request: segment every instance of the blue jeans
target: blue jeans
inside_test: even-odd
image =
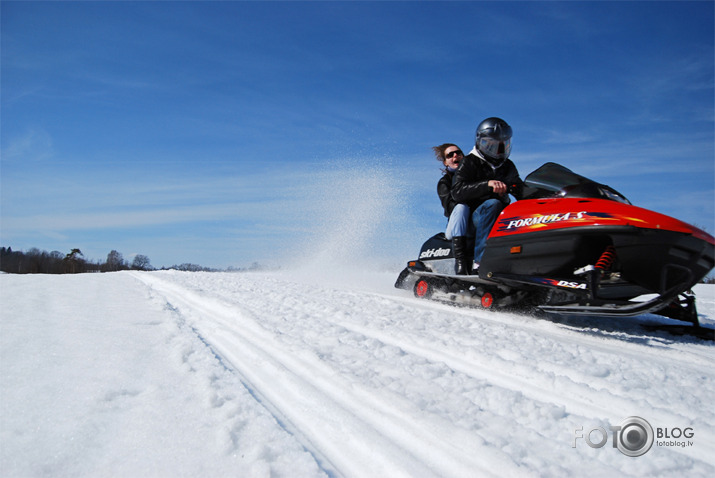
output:
[[[466,204],[457,204],[454,208],[450,215],[445,233],[446,238],[450,240],[455,237],[469,236],[471,237],[475,235],[474,227],[471,221],[471,210]]]
[[[473,224],[476,226],[476,230],[474,256],[474,262],[479,263],[483,255],[487,239],[490,232],[500,213],[506,205],[501,201],[497,199],[488,199],[476,208],[472,215]]]

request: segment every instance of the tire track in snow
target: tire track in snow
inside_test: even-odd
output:
[[[689,408],[673,411],[671,403],[654,403],[648,393],[633,395],[637,391],[625,389],[596,376],[590,375],[556,364],[544,364],[523,365],[501,358],[498,353],[477,353],[479,343],[474,343],[474,347],[467,347],[468,353],[458,355],[452,352],[453,347],[434,346],[434,338],[463,339],[457,335],[432,331],[429,337],[406,334],[402,331],[388,330],[379,330],[343,320],[331,321],[337,325],[435,362],[441,362],[454,370],[478,379],[484,379],[495,385],[524,395],[542,403],[563,406],[567,413],[593,419],[615,418],[634,409],[634,404],[644,402],[648,405],[647,416],[650,422],[671,425],[692,425],[697,418]],[[562,328],[550,329],[546,326],[520,323],[512,324],[461,311],[480,322],[487,322],[499,327],[507,327],[538,334],[555,342],[564,341],[570,345],[588,348],[602,354],[613,355],[635,361],[643,361],[639,351],[643,351],[652,367],[658,365],[665,369],[672,369],[675,362],[688,369],[702,370],[702,375],[706,375],[702,358],[693,355],[681,361],[675,353],[682,354],[681,350],[668,350],[669,356],[662,357],[664,350],[654,353],[640,344],[624,344],[619,338],[582,337],[580,332]],[[715,450],[715,437],[710,428],[702,428],[702,422],[698,430],[698,444]],[[677,448],[671,451],[693,457],[694,451],[689,448]],[[504,313],[501,317],[510,323],[514,317]],[[391,299],[383,296],[387,306]],[[418,308],[423,301],[417,301]],[[552,387],[544,387],[551,382]]]
[[[633,408],[634,397],[613,394],[608,388],[610,384],[594,379],[595,384],[584,381],[576,381],[564,375],[548,377],[543,374],[528,374],[534,370],[527,367],[510,366],[512,374],[504,375],[505,367],[497,366],[479,365],[479,359],[493,363],[486,355],[473,355],[465,358],[435,347],[420,340],[397,340],[391,334],[344,322],[335,322],[335,324],[390,345],[400,348],[408,353],[421,356],[430,361],[441,362],[452,369],[474,378],[486,380],[496,386],[523,394],[531,399],[547,404],[562,406],[568,414],[589,418],[617,417],[625,411]],[[661,405],[653,405],[648,412],[648,417],[651,421],[670,424],[683,423],[683,416],[672,412]],[[698,441],[708,447],[715,445],[712,434],[707,430],[699,430]],[[563,381],[568,380],[557,387],[547,388],[542,384]],[[689,449],[679,448],[675,450],[689,455]],[[599,401],[593,400],[596,395]]]
[[[325,313],[324,318],[329,322],[433,361],[443,362],[452,368],[473,377],[486,379],[507,389],[522,392],[535,399],[567,407],[569,413],[591,416],[595,413],[606,416],[632,407],[634,397],[627,395],[631,390],[615,390],[618,386],[608,382],[596,374],[586,374],[562,364],[546,362],[530,365],[522,365],[513,360],[503,359],[493,349],[488,353],[480,353],[479,348],[485,345],[486,340],[482,337],[469,343],[465,336],[431,329],[428,337],[406,332],[407,328],[397,328],[380,330],[354,322],[331,319],[336,314]],[[382,309],[386,315],[392,314],[397,303],[406,304],[417,311],[424,308],[461,316],[476,326],[509,329],[509,336],[517,340],[537,336],[548,342],[547,346],[566,344],[571,348],[585,347],[591,352],[640,362],[644,360],[668,367],[679,366],[706,375],[712,366],[702,358],[683,350],[671,350],[664,344],[653,353],[654,347],[626,341],[621,337],[597,336],[584,335],[583,331],[569,329],[553,323],[535,318],[527,321],[517,319],[526,317],[505,313],[500,314],[498,319],[489,317],[493,312],[458,308],[452,306],[419,300],[399,298],[377,294],[370,294],[382,302]],[[552,383],[554,379],[568,380],[570,385],[586,387],[583,393],[572,394],[573,390],[564,391],[544,387],[543,383]],[[607,407],[594,402],[593,395],[606,389],[613,400]],[[671,413],[661,404],[652,404],[654,409],[661,409],[661,419],[681,418]],[[454,344],[467,351],[469,355],[449,353]],[[443,342],[452,341],[448,346],[435,345],[435,337]],[[512,380],[497,371],[509,370]],[[365,298],[346,291],[345,296]],[[348,304],[348,310],[355,304]]]
[[[699,423],[698,442],[702,447],[715,448],[715,436],[709,427],[703,427],[702,408],[691,409],[685,406],[673,411],[672,403],[659,401],[646,390],[624,388],[620,382],[613,383],[598,375],[613,373],[606,369],[589,374],[568,365],[545,361],[537,364],[521,364],[510,356],[503,360],[498,352],[478,353],[485,340],[465,344],[462,336],[435,330],[430,331],[429,337],[405,333],[405,329],[380,330],[353,322],[331,319],[332,314],[323,314],[327,321],[434,362],[440,362],[454,370],[545,404],[563,406],[567,413],[596,421],[622,419],[629,415],[645,414],[653,423],[687,426]],[[509,330],[509,336],[544,339],[553,347],[565,344],[572,349],[585,349],[594,355],[618,357],[618,363],[631,362],[639,364],[645,361],[670,373],[677,367],[681,367],[695,378],[709,376],[711,365],[703,357],[691,352],[687,347],[710,348],[696,340],[681,342],[659,337],[601,333],[589,334],[581,330],[544,320],[500,312],[497,318],[489,317],[494,311],[482,311],[410,298],[367,293],[382,302],[384,313],[389,315],[396,304],[403,304],[417,311],[426,309],[461,317],[476,325]],[[454,353],[453,342],[443,347],[434,344],[435,338],[457,340],[466,353]],[[693,448],[676,448],[671,451],[693,457]],[[340,291],[341,297],[365,299],[365,295]],[[334,298],[330,298],[324,307],[329,307]],[[316,301],[321,300],[317,294],[310,298]]]
[[[662,335],[630,333],[626,331],[608,332],[591,325],[582,327],[563,324],[543,318],[524,316],[507,312],[490,311],[458,306],[404,296],[375,294],[382,298],[420,309],[430,309],[440,311],[451,311],[455,315],[467,317],[472,320],[502,326],[507,326],[511,329],[535,333],[552,338],[556,341],[563,340],[612,354],[616,348],[620,356],[627,356],[638,360],[649,359],[664,361],[663,353],[669,353],[667,361],[691,368],[696,368],[706,374],[711,370],[711,362],[696,354],[691,353],[688,347],[711,347],[706,342],[692,338],[668,338],[667,334]],[[639,328],[634,324],[632,328],[635,332]],[[496,313],[496,318],[488,317]]]
[[[672,426],[683,426],[689,410],[679,399],[680,409],[670,410],[667,403],[650,403],[647,396],[629,397],[634,389],[620,388],[620,382],[610,383],[603,377],[588,374],[566,363],[535,364],[520,366],[514,356],[501,358],[498,349],[477,353],[479,342],[469,343],[470,337],[459,335],[474,326],[488,335],[504,336],[504,329],[517,340],[520,333],[535,338],[525,346],[532,354],[541,341],[556,345],[563,343],[576,354],[577,361],[582,361],[583,352],[619,357],[626,361],[646,360],[657,366],[671,365],[698,370],[703,368],[703,356],[676,348],[690,344],[672,344],[644,338],[631,342],[629,337],[589,334],[547,321],[527,320],[507,314],[492,318],[490,313],[401,297],[341,290],[305,288],[305,284],[277,281],[266,284],[259,280],[258,288],[249,280],[248,290],[231,290],[240,283],[229,283],[227,290],[210,285],[211,299],[199,298],[200,306],[225,302],[223,326],[230,330],[234,329],[237,310],[251,318],[263,335],[280,334],[278,323],[269,323],[267,309],[295,320],[290,308],[297,305],[303,315],[332,324],[334,328],[322,332],[333,333],[338,327],[435,363],[441,363],[455,371],[502,388],[516,395],[522,394],[535,402],[560,405],[572,414],[597,419],[599,423],[636,414]],[[406,316],[405,308],[417,319],[431,320],[438,315],[450,315],[449,322],[439,322],[436,330],[430,329],[428,338],[406,321],[400,322],[399,315]],[[712,449],[715,442],[709,428],[698,424],[698,446]],[[366,313],[350,314],[368,303],[370,311],[385,311],[385,321],[366,319]],[[692,449],[676,448],[671,451],[698,459]],[[266,293],[258,289],[273,284],[280,292]],[[519,345],[507,342],[509,352],[518,351]],[[639,399],[647,404],[631,413]],[[346,380],[342,386],[350,388],[357,384]],[[236,346],[229,341],[224,345],[229,351]],[[555,381],[559,384],[555,389],[544,385]],[[180,295],[186,284],[175,286]],[[326,367],[324,372],[335,374],[335,370]],[[271,347],[262,350],[269,355],[273,353]],[[301,352],[310,355],[314,351],[306,349]],[[540,434],[538,429],[530,429],[530,433]],[[290,361],[292,357],[286,356],[282,361]],[[606,365],[610,366],[611,359],[607,357]],[[703,407],[693,407],[696,412]]]
[[[193,325],[218,354],[232,365],[260,396],[264,397],[279,414],[278,420],[287,419],[310,443],[305,443],[306,449],[317,449],[317,456],[324,456],[339,474],[362,476],[467,476],[475,474],[482,476],[524,476],[528,472],[516,466],[508,455],[492,447],[485,451],[485,442],[477,434],[445,425],[436,417],[416,423],[408,402],[397,404],[389,403],[366,388],[342,378],[309,350],[287,351],[276,343],[274,336],[257,322],[257,316],[247,308],[222,304],[214,299],[208,299],[177,285],[139,275],[141,280],[162,296],[185,316],[191,316],[195,319]],[[354,437],[371,437],[369,443]]]

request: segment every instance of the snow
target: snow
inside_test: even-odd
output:
[[[0,274],[1,323],[0,336],[0,476],[238,477],[345,477],[602,476],[715,476],[714,343],[645,330],[636,324],[656,319],[652,316],[626,320],[587,318],[555,320],[451,306],[417,299],[392,287],[398,271],[353,273],[286,270],[244,273],[129,272],[57,276]],[[643,456],[627,457],[609,443],[593,449],[578,433],[599,442],[598,426],[608,430],[630,416],[644,417],[656,431],[692,430],[692,438],[666,441],[659,438]],[[696,287],[700,317],[710,328],[715,321],[715,286]]]

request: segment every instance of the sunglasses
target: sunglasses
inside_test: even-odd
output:
[[[460,155],[464,155],[463,154],[461,150],[455,150],[448,153],[447,153],[445,157],[448,159],[458,154]]]

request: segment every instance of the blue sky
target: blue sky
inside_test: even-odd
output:
[[[441,174],[430,147],[450,141],[470,150],[476,125],[489,115],[505,118],[514,128],[512,157],[523,176],[546,161],[555,161],[620,191],[636,204],[715,231],[714,2],[23,2],[1,2],[0,244],[18,249],[81,250],[88,259],[103,260],[113,248],[129,259],[137,253],[149,256],[155,268],[187,262],[219,267],[288,261],[296,257],[364,255],[407,261],[425,238],[445,227],[435,185]]]

